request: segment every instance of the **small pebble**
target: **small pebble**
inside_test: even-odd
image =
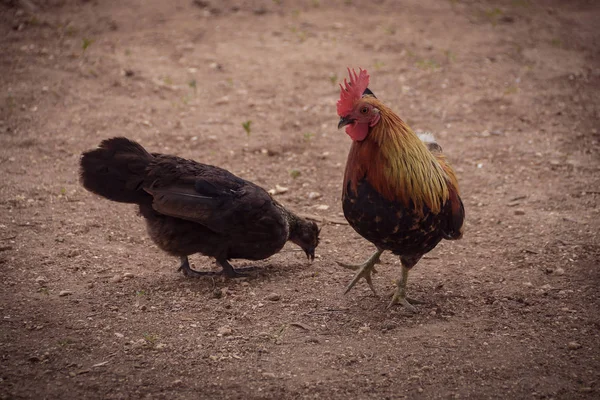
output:
[[[554,270],[554,274],[557,275],[559,275],[560,276],[565,274],[565,270],[563,268],[559,267],[558,267]]]
[[[42,276],[38,276],[35,280],[36,283],[41,286],[44,286],[47,282],[46,278],[45,278]]]
[[[220,336],[227,336],[231,335],[233,331],[232,330],[229,326],[222,326],[224,327],[220,327],[217,331],[217,335]]]
[[[523,210],[517,209],[519,210],[515,210],[514,213],[516,215],[525,215],[525,211]]]
[[[581,348],[582,346],[581,344],[575,341],[573,341],[568,343],[568,349],[571,350],[576,350]]]
[[[128,272],[124,274],[123,277],[123,278],[130,279],[134,277],[136,275],[132,274],[134,273]]]
[[[313,200],[318,199],[322,197],[322,194],[318,192],[310,192],[308,195],[308,199]]]
[[[370,327],[365,325],[366,326],[363,326],[359,327],[358,332],[359,334],[364,333],[370,331]]]
[[[110,280],[110,282],[114,283],[118,283],[122,281],[122,276],[118,275],[113,276]]]
[[[266,300],[274,301],[278,301],[282,298],[281,297],[279,294],[275,293],[270,293],[266,298]]]
[[[62,297],[72,295],[72,291],[68,290],[64,290],[59,292],[59,296]]]

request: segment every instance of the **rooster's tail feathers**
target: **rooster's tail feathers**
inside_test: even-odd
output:
[[[442,153],[442,149],[440,145],[436,142],[434,135],[430,132],[421,132],[423,133],[418,133],[417,135],[422,142],[424,142],[427,147],[431,152],[438,153]]]

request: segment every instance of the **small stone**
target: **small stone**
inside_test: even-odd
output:
[[[94,286],[94,282],[90,282],[86,284],[87,288],[92,289]]]
[[[318,192],[310,192],[308,195],[308,199],[313,200],[318,199],[322,197],[322,194]]]
[[[525,211],[520,209],[518,209],[514,211],[514,214],[517,215],[525,215]]]
[[[288,192],[289,190],[289,188],[278,185],[276,185],[274,189],[270,189],[268,192],[272,195],[282,194]]]
[[[175,380],[171,383],[175,386],[178,386],[182,384],[184,382],[180,379],[176,379],[178,380]]]
[[[321,204],[316,207],[317,210],[324,211],[329,209],[329,206],[327,205]]]
[[[112,283],[118,283],[122,281],[122,276],[118,275],[116,275],[114,276],[110,279],[111,284]]]
[[[274,373],[270,372],[263,372],[262,376],[269,378],[276,378],[276,375]]]
[[[570,341],[572,342],[569,342],[567,347],[568,347],[569,350],[576,350],[581,348],[582,346],[581,344],[575,341]]]
[[[118,338],[124,338],[124,334],[116,332],[113,334]]]
[[[565,270],[563,268],[559,267],[558,267],[554,270],[554,274],[560,276],[564,275],[565,274]]]
[[[64,297],[67,296],[72,295],[72,291],[68,290],[62,290],[64,291],[60,291],[59,294],[60,297]]]
[[[370,331],[370,327],[366,325],[359,327],[358,332],[360,334]]]
[[[275,293],[272,293],[267,296],[266,295],[266,300],[273,301],[278,301],[282,298],[281,297],[279,294]]]
[[[220,327],[217,331],[217,335],[220,336],[228,336],[232,334],[233,333],[232,329],[228,326],[222,326],[224,327]]]
[[[46,278],[42,276],[38,276],[35,280],[36,283],[41,286],[45,286],[45,285],[47,282]]]
[[[215,101],[215,104],[220,105],[229,103],[230,99],[229,100],[229,96],[223,96]]]
[[[156,345],[155,348],[160,350],[166,348],[167,345],[164,343],[160,343]]]
[[[132,274],[134,273],[128,272],[124,274],[123,277],[123,278],[130,279],[134,277],[136,275]]]

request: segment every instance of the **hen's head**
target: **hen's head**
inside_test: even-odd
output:
[[[307,221],[299,217],[295,224],[291,228],[290,236],[289,240],[302,248],[309,259],[314,260],[315,256],[315,250],[319,243],[319,236],[320,230],[315,222]]]
[[[340,83],[340,98],[337,103],[337,112],[340,117],[338,128],[346,126],[346,133],[355,141],[361,141],[365,139],[369,132],[369,128],[375,126],[380,118],[379,110],[368,101],[369,96],[376,97],[368,88],[369,80],[369,76],[366,70],[359,69],[359,75],[353,70],[348,69],[350,80],[344,79],[343,86]]]

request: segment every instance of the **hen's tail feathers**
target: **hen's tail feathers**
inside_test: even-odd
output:
[[[117,137],[102,141],[99,148],[83,153],[80,162],[80,177],[82,185],[89,191],[114,201],[128,203],[142,203],[152,198],[142,188],[146,174],[146,169],[153,157],[139,144],[123,137]]]

